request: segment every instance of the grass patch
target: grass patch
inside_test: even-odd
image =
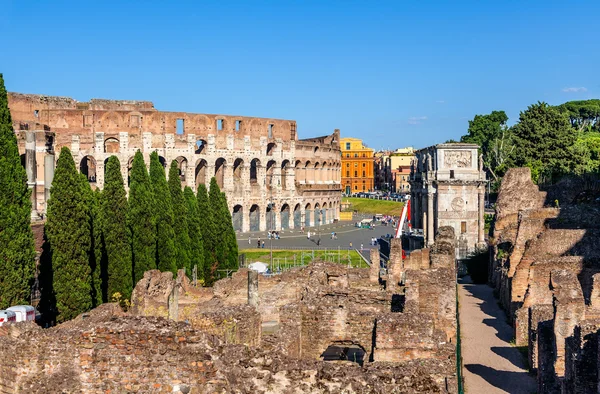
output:
[[[366,264],[357,251],[353,250],[350,251],[346,250],[314,250],[314,259],[320,259],[326,261],[330,261],[346,265],[350,264],[352,268],[366,268],[370,267]],[[273,265],[276,266],[290,268],[288,267],[308,265],[313,259],[313,251],[309,250],[273,250]],[[258,261],[269,264],[270,260],[270,253],[269,249],[243,249],[239,254],[246,254],[246,264]]]
[[[404,203],[394,201],[380,200],[361,198],[354,198],[350,197],[348,198],[342,198],[342,202],[348,202],[352,204],[351,210],[361,213],[378,214],[400,216],[404,205]]]

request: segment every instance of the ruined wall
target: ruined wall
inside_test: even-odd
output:
[[[128,187],[128,176],[135,152],[141,151],[148,165],[150,152],[157,151],[164,165],[169,165],[174,159],[178,163],[182,184],[196,190],[199,184],[209,185],[210,178],[215,176],[221,189],[226,192],[236,231],[279,230],[331,222],[338,217],[341,192],[339,130],[328,136],[303,140],[298,139],[296,121],[264,118],[157,111],[151,102],[93,99],[88,102],[79,102],[69,98],[9,93],[9,106],[19,141],[19,149],[25,156],[27,131],[35,132],[37,137],[34,146],[37,160],[32,165],[36,174],[33,180],[36,190],[36,209],[43,213],[53,172],[48,170],[55,162],[54,151],[59,152],[64,145],[71,149],[76,165],[94,187],[102,188],[104,183],[104,166],[109,156],[116,155],[119,159],[125,186]]]

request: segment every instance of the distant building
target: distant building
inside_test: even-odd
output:
[[[400,166],[391,170],[391,176],[393,180],[393,184],[392,191],[399,193],[406,194],[410,193],[411,188],[410,185],[410,166]]]
[[[484,229],[484,205],[485,187],[487,182],[478,153],[478,145],[474,144],[454,143],[436,145],[416,151],[416,161],[412,164],[411,185],[412,228],[423,230],[426,246],[433,245],[435,233],[440,226],[452,226],[456,234],[459,258],[463,258],[479,246],[485,246]]]
[[[412,147],[407,147],[398,149],[390,153],[391,181],[393,185],[393,191],[397,193],[410,193],[411,188],[410,183],[410,169],[411,164],[415,158],[415,149]]]
[[[349,194],[352,193],[374,191],[374,150],[364,145],[362,140],[354,138],[341,138],[340,144],[342,159],[342,187],[345,193]]]
[[[374,153],[374,186],[375,190],[393,191],[392,172],[390,157],[390,151],[378,151]]]

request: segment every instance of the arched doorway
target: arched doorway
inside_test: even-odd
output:
[[[130,176],[133,163],[134,159],[134,157],[130,157],[128,161],[127,168],[127,185],[129,188],[130,184]]]
[[[90,155],[83,157],[80,163],[80,172],[87,177],[89,183],[96,183],[96,161],[94,157]]]
[[[272,156],[274,152],[273,152],[276,146],[276,144],[274,143],[270,143],[267,145],[266,154],[268,156]]]
[[[310,161],[306,161],[304,168],[304,182],[307,183],[308,183],[314,179],[314,173],[314,169],[312,169],[312,165]],[[313,174],[310,174],[311,171]]]
[[[205,140],[201,140],[201,139],[196,141],[196,145],[195,154],[198,154],[205,153],[206,145],[207,147],[207,143]]]
[[[159,157],[159,162],[163,167],[164,168],[166,169],[167,167],[166,159],[164,157],[160,156]],[[167,173],[169,172],[167,171],[166,171]]]
[[[240,205],[236,205],[233,207],[232,218],[234,230],[234,231],[239,232],[243,231],[243,207]]]
[[[182,156],[178,156],[176,159],[179,171],[180,181],[181,179],[182,186],[186,186],[186,176],[188,164],[188,162],[186,158]]]
[[[280,212],[281,228],[282,230],[287,229],[289,229],[290,217],[290,208],[288,204],[283,204]]]
[[[322,223],[320,224],[326,224],[328,223],[327,218],[328,220],[328,215],[327,202],[323,203],[321,211],[322,212],[321,217]]]
[[[268,190],[270,190],[274,184],[276,185],[279,181],[280,180],[273,179],[274,169],[276,162],[273,160],[271,160],[267,162],[266,171],[266,185]]]
[[[281,169],[281,182],[282,190],[287,190],[287,182],[288,172],[290,167],[290,163],[289,160],[285,160],[282,162]]]
[[[243,189],[244,184],[243,182],[242,175],[244,164],[243,159],[239,158],[234,161],[233,170],[233,177],[234,193],[237,194],[242,194],[244,190]]]
[[[207,161],[203,159],[202,159],[197,162],[195,170],[195,177],[196,185],[202,184],[206,184],[206,177]]]
[[[321,211],[319,203],[316,203],[314,209],[314,219],[313,224],[314,226],[318,226],[322,224],[321,221]]]
[[[312,223],[312,212],[311,208],[312,208],[310,203],[307,203],[305,207],[305,227],[310,227]]]
[[[215,173],[214,175],[216,179],[218,185],[221,190],[222,190],[224,185],[225,169],[227,165],[226,160],[223,158],[218,158],[215,162]]]
[[[115,138],[107,138],[104,142],[104,153],[118,153],[120,144],[119,145],[119,140]]]
[[[300,204],[296,204],[296,205],[294,209],[294,228],[298,229],[302,226],[301,221],[301,208]]]
[[[275,230],[275,226],[274,225],[275,221],[274,214],[275,213],[274,208],[274,204],[272,203],[268,203],[266,209],[266,217],[265,215],[266,223],[266,230],[268,231]]]
[[[355,362],[362,366],[363,365],[366,352],[362,346],[352,343],[337,343],[333,342],[321,355],[322,361],[338,361],[342,360]]]
[[[295,163],[295,168],[294,166],[295,172],[295,183],[304,183],[305,178],[302,166],[302,162],[299,160],[298,159]]]
[[[250,207],[249,216],[249,230],[252,231],[259,231],[260,227],[260,210],[259,206],[255,204]]]

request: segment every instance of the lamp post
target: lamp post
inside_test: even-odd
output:
[[[270,232],[269,241],[270,239],[270,266],[272,270],[273,264],[273,255],[272,242],[274,234],[273,233],[273,215],[274,211],[273,210],[274,205],[271,199],[271,202],[267,205],[270,210],[271,221],[270,222],[271,225],[268,231]]]

